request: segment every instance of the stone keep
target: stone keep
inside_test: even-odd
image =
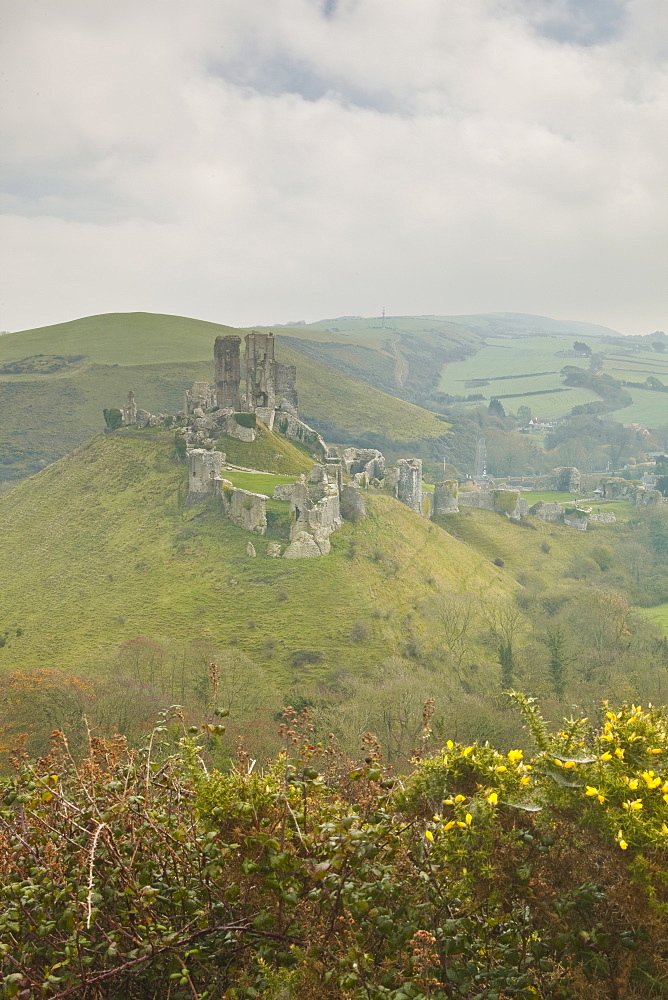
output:
[[[276,400],[274,346],[274,338],[272,334],[264,334],[254,331],[245,337],[246,383],[246,410],[258,412],[261,419],[270,424],[269,412],[275,410]]]
[[[231,409],[238,412],[241,408],[240,389],[241,370],[240,361],[240,349],[241,339],[237,336],[220,336],[215,339],[214,350],[214,360],[216,387],[216,404],[218,408]]]
[[[213,495],[215,491],[215,481],[220,479],[223,456],[221,452],[211,451],[204,449],[193,449],[188,452],[189,478],[189,488],[188,499],[190,503],[202,501],[209,496]]]
[[[397,462],[398,478],[395,497],[417,513],[422,513],[422,460],[415,459],[402,459]]]
[[[432,518],[441,514],[445,514],[458,512],[458,485],[456,481],[445,481],[440,483],[436,483],[432,494],[430,515]]]

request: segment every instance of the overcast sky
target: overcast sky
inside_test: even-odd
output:
[[[664,0],[187,0],[0,0],[1,52],[0,329],[15,330],[103,312],[143,310],[187,315],[238,326],[354,314],[455,314],[504,310],[599,322],[629,334],[668,330],[666,287],[668,232],[668,3]]]

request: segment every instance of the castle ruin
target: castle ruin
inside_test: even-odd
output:
[[[215,396],[217,408],[237,411],[241,410],[240,387],[241,374],[240,351],[241,338],[237,336],[220,336],[215,339],[214,350]]]

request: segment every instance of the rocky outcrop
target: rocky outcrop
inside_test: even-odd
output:
[[[323,554],[314,537],[309,533],[305,531],[298,531],[283,554],[283,558],[290,559],[314,558],[319,557]]]

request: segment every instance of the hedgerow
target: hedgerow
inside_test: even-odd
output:
[[[666,995],[665,918],[668,880],[668,729],[663,709],[604,706],[601,721],[569,720],[558,734],[549,733],[532,700],[515,695],[537,748],[533,755],[449,741],[439,752],[423,753],[431,735],[426,727],[412,773],[402,779],[386,772],[374,737],[365,737],[358,761],[348,760],[331,740],[314,744],[308,709],[283,713],[284,752],[262,768],[242,751],[229,772],[207,771],[210,747],[222,729],[218,722],[185,729],[178,705],[163,715],[144,749],[132,751],[121,736],[107,741],[90,735],[87,759],[75,759],[62,732],[53,733],[51,754],[35,762],[16,752],[14,773],[0,784],[0,954],[5,998],[171,998],[404,1000],[658,997]]]

